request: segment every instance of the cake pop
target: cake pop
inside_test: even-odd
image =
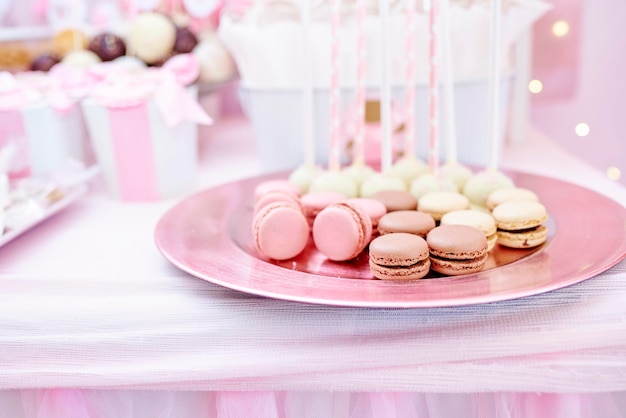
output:
[[[79,50],[68,53],[61,61],[62,63],[81,68],[86,68],[101,62],[100,58],[96,54],[91,51],[87,50]]]
[[[52,67],[60,62],[59,58],[55,55],[47,53],[45,53],[34,58],[30,65],[30,71],[41,71],[45,72],[49,71]]]
[[[507,176],[498,170],[492,169],[486,169],[475,174],[468,179],[463,189],[463,194],[467,196],[472,204],[481,207],[486,207],[486,199],[489,194],[495,190],[502,188],[507,188],[514,187],[513,181]]]
[[[82,32],[75,29],[68,29],[70,28],[59,31],[53,38],[53,43],[55,51],[61,56],[64,56],[73,51],[85,49],[88,44],[88,37]]]
[[[424,195],[430,192],[437,191],[448,191],[457,192],[458,190],[457,186],[451,179],[440,176],[442,175],[427,173],[416,178],[411,184],[409,191],[419,200]]]
[[[127,46],[129,54],[136,56],[148,64],[155,64],[159,62],[163,62],[171,53],[175,44],[176,34],[176,29],[172,21],[162,14],[150,12],[139,15],[131,24],[127,39]]]
[[[380,173],[376,173],[363,182],[360,189],[360,197],[370,197],[378,192],[388,190],[393,190],[406,191],[406,186],[404,181],[398,177],[392,174]]]
[[[191,51],[199,59],[201,72],[200,79],[207,82],[219,82],[227,80],[233,77],[236,73],[236,69],[235,64],[231,56],[225,47],[215,35],[203,40]]]
[[[448,179],[452,181],[456,186],[458,190],[462,190],[464,186],[467,181],[473,174],[472,170],[466,166],[458,162],[453,158],[449,158],[444,164],[440,166],[438,175],[442,178]]]
[[[198,40],[195,34],[187,27],[176,27],[175,42],[172,50],[176,53],[191,53],[198,44]]]
[[[300,166],[291,172],[288,178],[289,181],[297,186],[300,190],[301,194],[305,194],[309,192],[312,183],[319,175],[323,173],[323,170],[318,166],[310,164],[305,164]]]
[[[89,41],[88,49],[93,52],[104,62],[111,61],[126,54],[126,45],[123,39],[118,36],[111,33],[103,33],[95,36]]]
[[[428,165],[419,159],[411,155],[398,159],[393,165],[390,170],[390,173],[403,180],[408,188],[409,188],[414,180],[428,172]]]
[[[356,184],[353,179],[341,171],[329,170],[322,173],[315,177],[310,186],[309,192],[316,192],[329,191],[341,193],[348,198],[353,198],[358,196],[358,189]]]

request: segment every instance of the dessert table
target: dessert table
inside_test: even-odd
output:
[[[626,260],[599,275],[569,287],[519,299],[467,306],[409,309],[383,309],[323,306],[263,298],[227,289],[188,275],[170,264],[159,252],[153,239],[156,222],[178,199],[141,203],[122,203],[109,196],[99,177],[95,179],[88,194],[65,210],[0,249],[0,417],[314,417],[626,417]],[[528,140],[505,147],[502,168],[539,174],[584,186],[626,205],[626,189],[576,157],[568,154],[540,133],[533,131]],[[240,117],[228,117],[201,131],[199,190],[260,174],[250,126]]]

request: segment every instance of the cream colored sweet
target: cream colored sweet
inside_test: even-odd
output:
[[[429,169],[427,164],[421,160],[414,157],[404,157],[395,162],[389,171],[389,173],[403,180],[407,188],[409,188],[413,181],[420,176],[427,173]]]
[[[101,62],[101,60],[94,52],[87,50],[79,50],[68,53],[61,61],[64,64],[80,68],[87,68],[97,64]]]
[[[309,192],[328,192],[330,191],[340,193],[349,198],[357,197],[358,193],[358,189],[355,182],[351,177],[340,171],[329,170],[322,173],[318,176],[314,178],[309,189]]]
[[[465,196],[457,192],[445,191],[434,191],[426,194],[418,200],[418,210],[431,215],[438,222],[446,213],[458,210],[464,210],[470,207],[469,199]]]
[[[386,173],[377,173],[370,177],[361,185],[360,192],[360,197],[370,197],[380,191],[395,190],[406,191],[406,186],[403,180],[394,175]]]
[[[493,210],[499,204],[511,201],[531,201],[538,202],[539,200],[538,196],[532,191],[525,188],[514,187],[510,188],[506,188],[498,189],[490,193],[486,199],[486,205],[489,210]]]
[[[150,12],[141,14],[132,21],[129,30],[127,38],[127,48],[129,55],[135,56],[139,58],[147,64],[154,64],[166,59],[172,51],[175,43],[176,35],[176,29],[174,24],[169,18],[162,14]]]
[[[488,213],[471,210],[460,210],[447,213],[441,218],[440,225],[466,225],[475,227],[485,234],[487,241],[487,248],[489,252],[494,248],[497,241],[497,230],[494,218]]]
[[[540,245],[546,241],[548,232],[547,228],[543,223],[547,221],[547,212],[545,206],[538,202],[528,201],[512,201],[503,203],[494,208],[492,214],[495,220],[498,231],[498,243],[501,245],[514,248],[531,248]]]
[[[301,194],[305,194],[309,192],[312,183],[314,179],[318,176],[323,173],[323,169],[318,166],[309,164],[305,164],[298,167],[289,174],[288,181],[295,185],[299,188]]]
[[[236,66],[229,52],[218,37],[212,34],[199,42],[197,46],[193,49],[192,53],[197,57],[200,64],[200,80],[207,82],[219,82],[231,79],[236,75],[237,71]]]
[[[369,178],[377,173],[373,168],[365,164],[361,163],[354,163],[344,168],[343,172],[347,175],[353,179],[359,189],[364,182]]]
[[[467,196],[471,203],[480,206],[486,207],[486,199],[489,194],[495,190],[506,188],[514,187],[513,181],[503,173],[497,170],[489,169],[477,173],[469,178],[462,191],[465,196]]]
[[[462,190],[466,183],[473,174],[472,170],[466,166],[457,162],[451,161],[453,162],[447,162],[439,167],[439,174],[442,178],[446,178],[451,180],[456,185],[458,190]]]
[[[410,192],[418,199],[430,192],[437,191],[446,191],[457,192],[458,189],[455,183],[450,179],[429,173],[422,175],[414,180],[411,184],[410,188]]]

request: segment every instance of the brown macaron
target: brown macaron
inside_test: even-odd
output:
[[[488,256],[487,247],[487,241],[484,233],[475,227],[464,225],[442,225],[431,230],[428,234],[426,240],[430,250],[431,269],[445,275],[458,275],[479,272],[484,266]]]
[[[425,238],[428,232],[436,227],[434,218],[432,216],[425,213],[413,210],[401,210],[399,211],[389,212],[380,219],[378,226],[380,235],[382,235],[391,233],[402,232],[410,233]]]
[[[379,201],[385,205],[387,212],[391,212],[401,210],[413,210],[417,209],[417,199],[410,193],[406,191],[396,190],[384,190],[376,193],[371,196],[370,197]]]
[[[394,233],[379,236],[370,243],[369,250],[369,265],[374,277],[384,280],[413,280],[420,279],[427,275],[430,269],[429,251],[428,246],[425,240],[417,235],[405,233]]]

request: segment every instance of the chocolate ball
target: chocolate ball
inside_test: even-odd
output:
[[[103,61],[111,61],[126,54],[126,44],[120,37],[110,33],[102,33],[92,38],[88,45],[88,49],[93,52]]]
[[[176,27],[176,36],[174,45],[173,50],[176,53],[189,53],[195,48],[198,43],[198,40],[196,36],[189,28],[185,27]]]
[[[60,62],[59,58],[55,55],[46,53],[35,57],[31,63],[30,68],[31,71],[41,71],[45,72],[49,71],[52,67]]]

